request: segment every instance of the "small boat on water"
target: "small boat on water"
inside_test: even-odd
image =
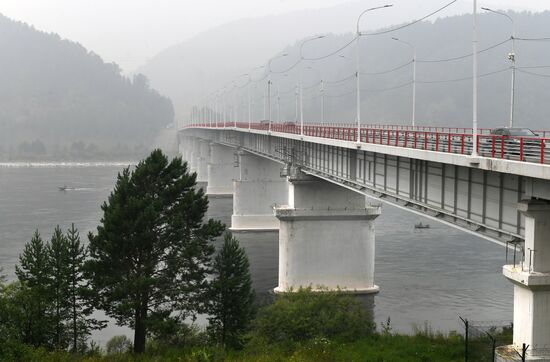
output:
[[[63,186],[58,186],[59,191],[67,191],[68,187],[65,185]]]
[[[428,224],[422,224],[422,222],[418,223],[414,225],[415,229],[429,229],[430,227],[430,225]]]

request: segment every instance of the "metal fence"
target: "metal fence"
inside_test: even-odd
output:
[[[550,348],[533,348],[524,343],[518,348],[513,348],[513,325],[511,321],[474,321],[459,317],[464,329],[464,351],[465,361],[478,362],[509,362],[524,361],[532,359],[541,359],[546,360],[550,359]]]
[[[496,361],[496,351],[498,347],[512,344],[512,333],[513,327],[511,321],[474,321],[459,317],[464,327],[464,341],[465,361],[486,362],[491,362]]]

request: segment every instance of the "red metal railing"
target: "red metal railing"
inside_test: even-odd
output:
[[[390,146],[468,155],[472,153],[472,138],[471,129],[442,127],[425,127],[366,125],[361,127],[360,142]],[[550,137],[550,131],[536,131],[542,137],[518,137],[491,135],[489,130],[480,128],[477,139],[477,151],[480,156],[501,159],[508,159],[541,164],[550,163]],[[309,124],[303,126],[303,134],[307,136],[355,142],[358,138],[356,125],[349,124]],[[301,134],[301,126],[293,122],[277,123],[270,123],[265,121],[257,123],[239,122],[226,122],[225,128],[233,128],[262,130],[276,132],[291,134]],[[200,127],[213,128],[224,128],[224,124],[213,124],[203,123],[186,126],[189,128]]]

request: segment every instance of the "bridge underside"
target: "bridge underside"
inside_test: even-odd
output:
[[[309,142],[280,137],[235,131],[197,130],[188,130],[179,137],[197,137],[240,149],[285,164],[301,167],[302,171],[350,189],[363,193],[368,196],[449,224],[493,241],[504,243],[522,241],[524,232],[524,218],[517,209],[518,202],[524,198],[526,193],[526,186],[533,182],[528,177],[470,167],[449,164],[326,144]]]
[[[273,206],[279,223],[279,285],[275,290],[283,291],[313,283],[334,287],[345,286],[352,290],[375,293],[378,289],[373,280],[374,262],[374,219],[379,211],[377,205],[365,206],[362,194],[429,217],[498,243],[519,243],[521,252],[518,263],[503,266],[503,275],[514,284],[514,341],[512,349],[518,350],[525,344],[530,346],[529,360],[540,360],[538,354],[550,348],[550,253],[550,166],[461,155],[438,154],[429,150],[417,150],[303,136],[230,129],[219,130],[195,128],[180,132],[180,144],[187,159],[196,167],[199,179],[207,177],[225,184],[232,178],[230,168],[219,167],[213,179],[200,167],[202,158],[217,159],[226,166],[229,161],[215,155],[215,145],[222,145],[220,152],[232,154],[231,149],[237,150],[239,175],[233,180],[234,218],[273,224]],[[287,195],[288,206],[276,206]],[[345,241],[360,242],[340,247]]]

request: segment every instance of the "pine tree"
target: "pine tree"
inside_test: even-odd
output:
[[[55,332],[53,338],[53,344],[56,349],[65,349],[67,345],[67,338],[65,322],[69,317],[69,296],[68,292],[69,282],[69,272],[68,265],[69,261],[68,252],[68,242],[59,225],[54,229],[50,242],[47,246],[48,254],[48,266],[49,281],[48,285],[53,309],[53,319],[55,326]]]
[[[224,228],[222,224],[211,220],[203,224],[203,219],[208,207],[208,201],[202,190],[196,190],[196,174],[188,174],[187,165],[178,157],[170,162],[160,150],[155,150],[132,171],[128,167],[118,176],[115,188],[101,208],[104,214],[96,235],[89,234],[89,249],[90,259],[87,263],[87,268],[90,272],[92,285],[102,308],[121,325],[128,325],[134,329],[134,352],[144,352],[146,336],[152,326],[174,319],[180,320],[196,312],[202,301],[203,291],[207,286],[206,276],[209,271],[210,259],[214,251],[211,242],[213,238],[220,235]]]
[[[92,330],[104,328],[105,322],[90,317],[94,310],[90,298],[90,294],[87,286],[87,282],[84,272],[84,266],[87,255],[86,248],[82,245],[78,231],[73,223],[66,233],[67,247],[67,262],[68,278],[67,289],[69,313],[68,318],[68,324],[70,327],[70,339],[72,352],[78,352],[82,350],[83,345],[90,334]]]
[[[242,335],[247,330],[255,312],[254,303],[254,293],[252,289],[248,258],[244,249],[239,246],[239,241],[230,234],[226,232],[223,246],[217,255],[213,266],[214,278],[211,284],[211,302],[209,310],[210,318],[209,317],[210,329],[215,338],[225,346],[236,348],[242,346]]]
[[[26,244],[23,252],[19,258],[20,265],[16,265],[16,274],[21,284],[20,289],[22,313],[20,322],[23,342],[35,346],[51,346],[51,339],[52,323],[50,315],[50,294],[48,289],[49,283],[49,273],[48,250],[47,246],[43,241],[37,229],[30,242]]]

